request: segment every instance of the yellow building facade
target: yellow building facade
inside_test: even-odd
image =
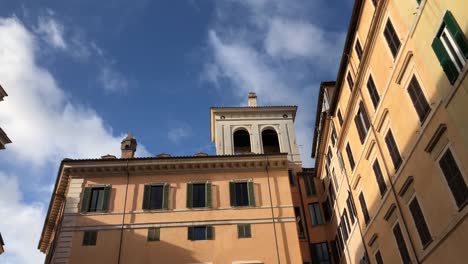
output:
[[[331,212],[330,224],[336,227],[329,234],[330,250],[335,263],[359,263],[363,261],[373,263],[465,263],[468,258],[468,222],[466,218],[468,210],[468,121],[466,117],[468,101],[468,83],[466,79],[468,54],[468,10],[464,1],[385,1],[364,0],[355,2],[343,56],[336,82],[325,82],[321,84],[312,154],[316,161],[316,176],[321,178],[326,191],[320,200],[334,201],[325,203],[322,210]]]

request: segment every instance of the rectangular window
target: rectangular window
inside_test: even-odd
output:
[[[328,249],[327,242],[324,242],[320,243],[316,243],[309,245],[311,246],[312,256],[312,262],[315,263],[326,264],[330,264],[331,262]]]
[[[168,184],[155,184],[149,185],[149,184],[144,186],[144,193],[143,198],[144,196],[143,205],[142,209],[147,210],[168,209],[168,205],[169,193],[170,185]]]
[[[379,249],[375,254],[376,263],[378,264],[382,264],[384,263],[380,252]]]
[[[363,103],[361,102],[360,102],[358,111],[354,119],[361,143],[363,144],[370,127],[370,122],[366,111]]]
[[[338,111],[338,118],[340,126],[342,126],[344,121],[343,120],[343,119],[340,109]]]
[[[110,186],[104,187],[86,187],[84,190],[82,199],[81,210],[82,213],[89,212],[104,212],[108,211],[110,195],[112,190]]]
[[[341,258],[343,250],[344,250],[344,244],[341,232],[340,233],[340,228],[338,227],[336,232],[337,232],[336,240],[339,247],[339,252],[338,250],[340,257]]]
[[[447,11],[443,19],[443,23],[435,39],[433,40],[432,47],[441,65],[451,84],[455,83],[459,75],[467,61],[468,57],[468,44],[464,34],[451,12]]]
[[[400,153],[393,135],[391,130],[389,129],[385,137],[385,141],[391,157],[395,170],[398,170],[402,162],[402,159]]]
[[[188,239],[192,241],[201,240],[212,240],[213,238],[213,227],[211,226],[191,226],[189,227],[188,228]]]
[[[333,180],[335,184],[335,189],[337,193],[339,188],[339,183],[336,176],[335,169],[333,168],[332,170],[332,174]]]
[[[332,130],[331,137],[332,145],[335,146],[336,144],[337,139],[337,135],[335,127],[332,122]]]
[[[307,196],[315,196],[316,194],[316,188],[314,178],[312,175],[308,174],[304,174],[303,178],[305,183],[305,187]]]
[[[350,230],[348,221],[347,217],[346,208],[345,210],[341,216],[341,223],[340,221],[341,233],[342,231],[344,241],[347,241],[349,237],[349,234]]]
[[[312,225],[324,224],[323,223],[323,222],[320,209],[320,205],[317,203],[311,203],[310,205],[309,203],[309,208],[311,219]]]
[[[400,255],[404,264],[411,264],[411,261],[409,253],[404,239],[403,236],[399,223],[398,223],[394,226],[393,231],[393,232],[397,245]]]
[[[454,158],[450,149],[448,149],[443,155],[439,161],[439,165],[444,175],[450,189],[455,199],[457,206],[460,208],[464,206],[468,200],[468,188],[464,180],[460,170]]]
[[[97,237],[97,231],[84,231],[83,238],[82,246],[92,246],[96,245]]]
[[[350,213],[350,219],[352,224],[356,223],[355,222],[355,218],[357,215],[353,200],[353,199],[350,192],[348,190],[348,197],[346,201],[348,209]]]
[[[148,241],[160,241],[160,228],[148,228],[147,242]]]
[[[340,165],[341,170],[344,171],[345,169],[345,167],[343,159],[340,151],[337,150],[336,154]]]
[[[333,155],[330,147],[328,147],[327,158],[327,166],[330,166],[331,165],[331,161],[333,157]]]
[[[295,183],[294,179],[295,175],[294,171],[292,170],[288,170],[288,174],[289,180],[290,185],[294,185]]]
[[[331,254],[332,254],[333,259],[334,263],[339,263],[340,259],[339,251],[337,242],[335,237],[335,240],[330,241]]]
[[[249,224],[239,224],[237,225],[238,229],[238,238],[251,238],[251,225]]]
[[[347,75],[347,82],[350,89],[352,91],[354,84],[354,82],[350,72],[348,72]]]
[[[348,143],[346,147],[346,151],[348,158],[350,164],[351,170],[354,170],[355,166],[355,164],[353,156],[349,143]]]
[[[334,208],[336,198],[334,189],[331,182],[330,183],[328,187],[328,189],[330,197],[331,204],[331,208]]]
[[[296,218],[296,222],[298,231],[298,235],[300,239],[305,238],[304,225],[302,216],[301,211],[299,207],[294,207],[295,216]]]
[[[375,160],[372,167],[373,167],[374,174],[376,178],[381,196],[382,197],[385,195],[387,188],[378,160]]]
[[[432,240],[431,234],[425,219],[418,201],[416,197],[414,197],[414,199],[410,202],[409,207],[415,226],[416,227],[423,247],[427,246]]]
[[[188,183],[187,186],[187,208],[204,208],[211,207],[212,205],[212,184],[208,182],[204,182],[206,183]]]
[[[230,200],[231,206],[255,206],[254,187],[252,180],[247,182],[230,182]]]
[[[421,123],[422,124],[426,118],[430,110],[430,107],[415,76],[413,74],[413,76],[407,89],[407,91],[410,97],[414,107],[418,115],[419,119]]]
[[[367,87],[374,109],[376,109],[380,101],[380,97],[378,92],[374,81],[372,76],[370,75],[367,83]]]
[[[362,61],[363,51],[361,45],[358,39],[357,38],[355,45],[355,50],[357,55],[360,61],[361,59]]]
[[[359,195],[359,200],[361,208],[366,225],[370,222],[370,218],[368,210],[364,196],[362,192]]]
[[[324,215],[324,219],[327,223],[328,222],[331,220],[331,210],[329,200],[327,196],[327,198],[323,203],[322,201],[322,206]]]
[[[388,20],[384,30],[384,35],[388,45],[394,58],[395,58],[398,53],[401,43],[392,23],[389,18]]]

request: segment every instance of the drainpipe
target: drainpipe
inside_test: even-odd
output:
[[[126,211],[126,207],[127,197],[129,182],[129,161],[127,158],[126,165],[126,171],[127,177],[125,194],[124,207],[122,218],[122,222],[120,236],[119,246],[118,263],[119,264],[121,263],[121,254],[122,250],[123,234],[124,226]]]
[[[277,259],[277,263],[279,264],[281,263],[280,260],[278,243],[276,227],[276,223],[275,220],[273,207],[272,200],[271,188],[269,170],[269,161],[268,156],[265,156],[266,158],[265,162],[266,160],[265,171],[266,169],[268,187],[270,202],[271,215],[273,226],[275,241],[275,246]]]

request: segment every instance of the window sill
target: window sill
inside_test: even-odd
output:
[[[433,241],[432,237],[430,241],[428,241],[425,245],[424,244],[422,249],[425,250],[432,244]]]

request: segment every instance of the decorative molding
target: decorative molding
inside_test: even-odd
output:
[[[414,180],[414,178],[413,176],[409,176],[405,181],[400,190],[398,193],[399,196],[402,197],[404,196],[409,187],[413,184]]]
[[[400,85],[402,80],[404,76],[407,71],[409,64],[412,60],[413,56],[413,52],[412,51],[408,51],[403,62],[400,70],[398,74],[396,79],[396,83]]]
[[[439,125],[439,126],[432,137],[431,138],[428,143],[424,150],[429,153],[433,150],[447,129],[447,125],[444,123],[443,123]]]

